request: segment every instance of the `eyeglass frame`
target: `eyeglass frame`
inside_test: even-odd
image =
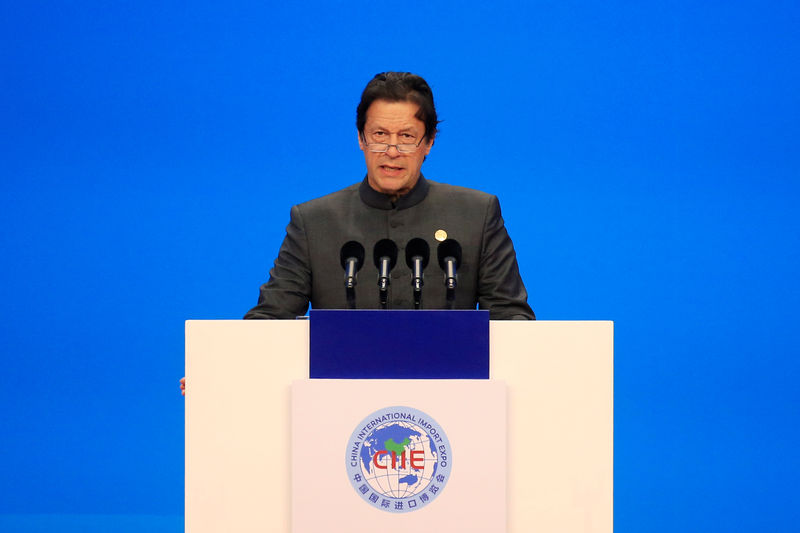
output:
[[[373,153],[386,153],[391,147],[395,147],[398,153],[408,154],[416,152],[427,136],[427,134],[422,137],[419,142],[415,144],[401,143],[397,144],[379,143],[367,143],[365,134],[362,132],[361,136],[364,143],[368,150]],[[400,146],[407,146],[405,147],[413,146],[413,150],[405,151],[400,149]],[[376,146],[385,146],[385,150],[377,150],[370,148]]]

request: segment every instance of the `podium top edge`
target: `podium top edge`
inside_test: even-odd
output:
[[[309,318],[305,316],[292,319],[251,319],[245,320],[240,318],[236,319],[185,319],[184,323],[187,325],[194,323],[220,323],[243,322],[250,323],[273,322],[307,322]],[[614,324],[615,320],[601,319],[565,320],[490,320],[490,323],[512,323],[541,324],[546,323],[550,324],[557,323],[607,323]]]

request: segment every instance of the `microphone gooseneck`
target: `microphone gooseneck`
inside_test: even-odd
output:
[[[383,239],[377,242],[373,251],[373,260],[375,265],[378,270],[378,278],[379,296],[380,304],[382,309],[387,309],[388,305],[388,289],[391,282],[390,273],[396,264],[398,251],[397,245],[391,239]]]
[[[363,265],[365,254],[364,246],[356,241],[349,241],[342,246],[340,253],[340,261],[344,271],[344,284],[349,308],[355,309],[355,287],[357,283],[357,274]]]
[[[424,284],[423,273],[430,259],[430,248],[427,242],[420,238],[414,238],[406,245],[406,263],[412,271],[412,283],[414,298],[415,309],[422,309],[422,288]]]
[[[450,291],[454,291],[457,285],[457,269],[460,267],[462,258],[462,249],[459,243],[452,239],[447,239],[439,244],[437,251],[438,260],[440,267],[444,272],[444,280],[445,286],[448,292],[448,297],[452,296]]]

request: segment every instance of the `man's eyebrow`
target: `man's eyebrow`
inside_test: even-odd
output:
[[[404,133],[409,132],[416,133],[416,125],[409,125],[394,131],[389,128],[380,125],[376,125],[366,130],[372,132],[380,130],[384,131],[388,131],[392,133]]]

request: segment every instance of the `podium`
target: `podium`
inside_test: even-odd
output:
[[[350,386],[339,380],[309,380],[309,321],[235,321],[186,321],[186,368],[188,387],[186,399],[186,531],[190,533],[225,532],[289,532],[304,525],[305,514],[292,520],[292,494],[302,494],[302,487],[292,486],[293,449],[300,449],[291,437],[295,427],[290,413],[301,405],[297,396],[307,387],[325,387],[325,397],[337,397],[336,387]],[[493,321],[489,323],[489,380],[449,380],[448,387],[493,385],[504,390],[498,409],[506,408],[505,463],[504,528],[507,532],[611,532],[613,528],[613,322]],[[403,515],[402,521],[431,516],[454,499],[459,456],[456,452],[453,481],[429,508]],[[345,446],[348,437],[326,435],[340,460],[344,489],[328,492],[355,501],[358,495],[345,476]],[[358,522],[342,528],[332,516],[326,531],[360,531]],[[388,517],[356,500],[378,523]],[[390,461],[389,451],[380,449],[375,465]],[[461,512],[480,518],[480,513],[467,506]],[[329,510],[321,501],[319,513],[324,519]],[[441,531],[442,526],[432,527],[415,531]],[[352,386],[371,384],[353,381]]]

